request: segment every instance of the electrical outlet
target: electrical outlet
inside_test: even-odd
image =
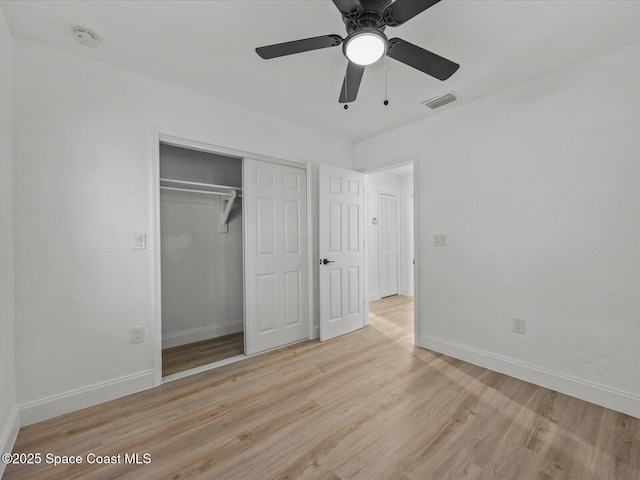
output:
[[[134,233],[134,250],[142,250],[146,249],[146,234],[144,233]]]
[[[145,327],[143,326],[139,326],[131,329],[131,344],[135,344],[144,343],[145,341]]]
[[[513,332],[519,334],[525,334],[525,319],[513,318]]]

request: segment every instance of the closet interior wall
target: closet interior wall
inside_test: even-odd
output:
[[[230,197],[161,188],[160,199],[161,241],[162,349],[185,345],[243,331],[243,271],[242,200],[240,190],[229,215],[226,227],[221,222],[221,215]],[[175,188],[211,190],[188,182],[242,187],[242,159],[235,158],[168,145],[160,144],[160,178],[180,181],[170,184],[161,179],[161,185],[170,185]]]

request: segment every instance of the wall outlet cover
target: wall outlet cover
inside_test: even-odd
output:
[[[144,233],[134,233],[134,250],[142,250],[146,249],[146,234]]]
[[[135,344],[144,343],[145,341],[145,327],[143,326],[139,326],[131,329],[131,344]]]
[[[525,334],[526,332],[526,323],[524,319],[517,318],[513,318],[513,332],[516,333],[521,334]]]

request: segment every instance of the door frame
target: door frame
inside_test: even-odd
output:
[[[314,291],[313,266],[311,194],[311,170],[310,163],[283,158],[273,157],[249,150],[245,146],[224,145],[219,140],[200,137],[168,127],[152,126],[150,138],[151,177],[151,220],[148,243],[151,256],[152,282],[152,306],[151,331],[149,336],[153,351],[154,387],[163,384],[162,367],[162,333],[161,248],[160,211],[160,144],[162,143],[178,147],[237,158],[241,162],[247,157],[268,162],[302,169],[306,171],[307,191],[306,200],[307,220],[308,282],[308,295],[311,300]],[[246,353],[241,356],[225,360],[173,375],[169,380],[193,374],[249,357]],[[246,290],[244,282],[246,275],[245,269],[246,231],[246,215],[243,214],[243,328],[246,332]],[[309,301],[308,310],[308,339],[313,338],[313,301]],[[245,337],[245,353],[246,351],[246,335]],[[243,202],[242,209],[246,208]],[[242,167],[244,171],[244,161]]]
[[[418,345],[419,335],[420,301],[418,293],[419,291],[419,274],[420,256],[419,247],[420,243],[419,238],[419,227],[417,219],[419,218],[419,191],[418,187],[419,167],[419,156],[417,153],[412,155],[394,159],[380,164],[373,168],[362,171],[366,175],[381,172],[410,164],[413,165],[413,243],[415,264],[413,270],[414,292],[414,345]],[[368,269],[369,263],[369,229],[365,228],[365,268]],[[369,302],[367,297],[365,322],[368,326],[369,308]],[[365,203],[365,219],[369,218],[368,199]],[[365,277],[365,288],[368,298],[368,271]],[[368,181],[365,184],[365,196],[370,195]]]
[[[389,197],[394,197],[396,200],[396,209],[397,227],[395,230],[397,251],[397,258],[396,279],[399,280],[400,268],[400,254],[399,256],[400,230],[400,198],[399,193],[394,193],[378,190],[376,194],[378,213],[378,227],[380,222],[380,197],[383,195]],[[380,256],[380,229],[378,228],[378,256]],[[380,274],[379,261],[378,262],[378,283],[380,278]],[[397,282],[396,288],[397,292],[396,294],[399,294],[399,282]]]

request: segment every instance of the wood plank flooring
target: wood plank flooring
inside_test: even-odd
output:
[[[243,332],[232,334],[203,341],[166,349],[162,351],[162,366],[163,376],[169,375],[212,363],[244,353],[244,339]]]
[[[640,420],[430,351],[411,346],[410,329],[402,336],[402,324],[406,322],[411,299],[397,297],[372,304],[370,326],[328,342],[310,341],[168,383],[162,386],[21,429],[15,452],[50,452],[60,455],[150,453],[152,462],[146,465],[106,464],[8,466],[3,479],[57,480],[106,479],[250,479],[391,480],[504,479],[637,480],[640,476]]]
[[[370,325],[382,332],[388,337],[405,348],[410,351],[414,351],[414,310],[413,297],[395,295],[383,299],[379,301],[371,302],[369,308],[370,309],[369,320]]]

